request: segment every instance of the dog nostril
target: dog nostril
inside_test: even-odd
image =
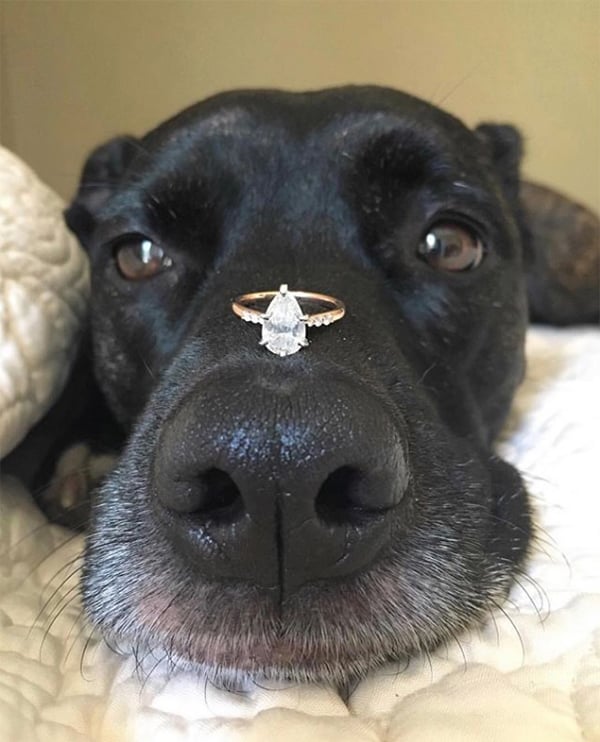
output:
[[[195,512],[209,512],[214,515],[231,511],[242,505],[241,492],[229,474],[217,468],[211,468],[199,476],[198,480],[204,495]]]
[[[366,476],[358,469],[351,466],[342,466],[330,473],[319,489],[315,503],[315,510],[320,519],[328,525],[339,525],[353,520],[357,520],[369,513],[369,509],[361,502],[361,489]]]
[[[238,517],[243,511],[244,507],[241,492],[230,475],[226,472],[217,468],[211,468],[194,476],[173,480],[170,486],[164,489],[161,499],[168,508],[183,515],[204,518],[232,519]]]

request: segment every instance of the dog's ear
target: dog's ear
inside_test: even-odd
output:
[[[133,136],[121,136],[112,139],[96,148],[88,157],[83,168],[77,193],[64,214],[67,225],[77,236],[81,243],[85,246],[94,226],[97,212],[118,186],[121,179],[131,162],[141,149],[139,142]]]
[[[501,182],[506,196],[513,206],[517,202],[520,176],[520,165],[523,153],[523,143],[521,134],[514,126],[507,124],[482,123],[475,128],[475,134],[483,144],[489,158]]]
[[[598,323],[600,319],[600,220],[593,212],[563,195],[540,185],[525,182],[521,184],[520,197],[522,211],[529,307],[531,320],[558,325],[585,323]]]
[[[485,123],[475,128],[475,133],[482,143],[501,183],[507,200],[517,215],[523,236],[530,316],[533,321],[561,325],[600,322],[600,223],[598,217],[588,209],[561,194],[542,186],[520,181],[519,168],[523,150],[522,139],[517,129],[510,125]]]

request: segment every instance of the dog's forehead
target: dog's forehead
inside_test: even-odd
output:
[[[459,121],[448,113],[428,102],[396,90],[375,86],[348,86],[309,92],[288,92],[276,90],[250,90],[230,91],[210,97],[182,111],[164,123],[158,130],[164,127],[168,128],[179,123],[189,125],[192,121],[212,118],[216,121],[228,119],[231,112],[235,115],[230,122],[244,118],[260,122],[277,122],[297,130],[316,128],[337,118],[362,114],[369,116],[386,113],[450,125],[460,125]]]
[[[488,202],[489,182],[475,135],[457,119],[430,104],[400,92],[376,87],[352,87],[305,93],[289,93],[277,91],[245,91],[220,94],[184,110],[144,136],[117,194],[108,202],[102,215],[108,222],[136,212],[158,225],[174,221],[190,230],[193,224],[220,218],[227,208],[262,222],[276,214],[280,223],[285,216],[303,228],[314,223],[315,214],[326,212],[337,221],[350,193],[377,188],[389,178],[409,189],[423,183],[437,183],[436,188],[461,189],[461,195]],[[237,207],[242,198],[246,207],[242,213]]]
[[[361,176],[366,162],[374,174],[392,161],[394,172],[420,179],[444,177],[448,182],[470,182],[477,191],[482,184],[475,136],[456,118],[421,100],[389,89],[349,87],[306,93],[288,93],[277,91],[244,91],[219,94],[181,112],[146,135],[130,173],[134,197],[147,201],[150,196],[165,207],[181,212],[183,200],[197,203],[222,198],[236,191],[255,196],[257,210],[260,203],[314,210],[328,193],[332,198],[342,183],[350,183]]]
[[[273,154],[283,145],[287,156],[295,146],[306,152],[311,150],[345,148],[345,154],[350,155],[374,139],[395,132],[400,136],[407,133],[412,149],[437,150],[441,155],[459,141],[467,142],[473,135],[459,120],[431,104],[403,93],[385,88],[353,86],[306,93],[293,93],[277,91],[235,91],[217,95],[183,111],[149,133],[144,140],[146,146],[161,151],[178,148],[190,151],[208,144],[216,147],[225,142],[228,147],[228,155],[264,154],[266,148]]]

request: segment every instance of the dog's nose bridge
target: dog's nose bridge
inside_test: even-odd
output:
[[[241,292],[276,288],[285,281],[294,289],[318,290],[316,286],[323,283],[323,278],[339,275],[340,260],[347,264],[361,257],[360,225],[356,211],[348,201],[339,169],[326,157],[320,148],[288,147],[283,156],[270,163],[262,163],[259,169],[252,172],[252,181],[241,195],[242,201],[223,229],[216,265],[217,269],[235,272],[236,266],[244,266],[245,285],[241,287]],[[248,279],[256,284],[248,289]]]
[[[378,369],[385,368],[386,360],[398,350],[397,335],[399,323],[398,312],[379,276],[371,270],[366,270],[358,258],[354,261],[324,255],[316,261],[304,261],[286,254],[275,261],[262,256],[236,261],[233,256],[206,280],[189,310],[189,319],[176,362],[189,365],[186,360],[185,343],[197,343],[199,369],[189,369],[195,375],[201,370],[244,362],[250,364],[263,361],[279,369],[299,368],[312,363],[330,363],[363,374],[376,366],[372,359],[377,358]],[[287,284],[289,290],[326,295],[342,302],[346,308],[344,316],[331,324],[306,327],[307,346],[291,356],[279,358],[260,346],[262,327],[260,323],[246,322],[233,312],[233,301],[238,297],[258,292],[277,292],[282,284]],[[331,304],[323,305],[298,297],[300,308],[308,314],[331,308]],[[265,312],[270,302],[265,299],[254,303],[254,308]]]

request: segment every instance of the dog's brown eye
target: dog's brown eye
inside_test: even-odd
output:
[[[448,222],[444,222],[434,226],[428,231],[419,247],[419,255],[433,268],[449,271],[465,271],[478,267],[483,257],[484,251],[482,241],[475,232],[464,226]]]
[[[115,256],[119,270],[126,279],[135,281],[147,279],[172,266],[173,262],[171,258],[166,255],[163,249],[149,239],[141,237],[132,237],[122,242],[116,247]]]

